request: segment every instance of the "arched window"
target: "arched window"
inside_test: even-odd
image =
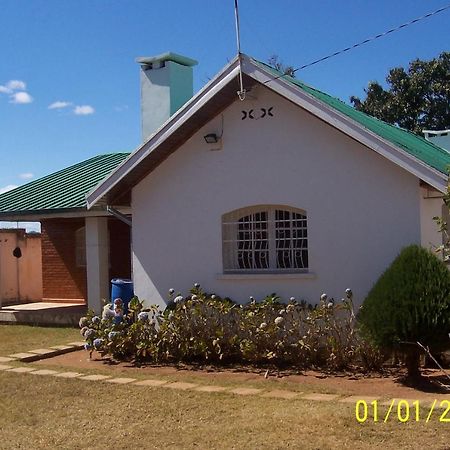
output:
[[[225,272],[308,272],[308,244],[306,212],[299,209],[277,205],[257,206],[236,210],[226,214],[222,217],[223,239],[223,263]]]

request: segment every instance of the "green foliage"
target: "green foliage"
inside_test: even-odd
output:
[[[363,332],[371,338],[381,348],[391,349],[404,342],[421,343],[435,349],[450,347],[449,333],[450,329],[450,273],[445,264],[429,251],[419,246],[414,245],[405,248],[380,278],[369,293],[365,300],[358,316]]]
[[[156,307],[146,308],[136,297],[129,303],[129,313],[124,316],[112,311],[109,305],[105,307],[102,320],[90,314],[80,320],[81,333],[86,338],[88,351],[95,349],[104,354],[108,354],[118,359],[131,359],[138,363],[145,361],[157,363],[166,362],[191,362],[270,364],[278,366],[291,365],[302,368],[315,367],[334,369],[343,369],[359,360],[372,369],[375,365],[367,350],[368,344],[361,341],[356,332],[351,290],[346,290],[346,297],[336,304],[323,293],[318,305],[312,306],[303,301],[299,302],[292,298],[286,304],[274,293],[259,301],[251,297],[247,305],[238,305],[229,299],[205,292],[196,283],[186,298],[171,289],[169,295],[169,307],[163,312]],[[364,353],[370,356],[364,359]]]
[[[386,78],[389,89],[385,90],[377,81],[371,81],[365,91],[367,97],[363,100],[353,96],[350,99],[355,108],[389,123],[394,124],[419,134],[425,129],[434,130],[447,129],[450,123],[450,52],[443,52],[437,58],[427,61],[417,59],[410,62],[408,70],[401,67],[391,69]]]
[[[438,227],[438,232],[440,232],[442,236],[442,245],[435,247],[435,252],[443,256],[444,261],[449,262],[450,260],[450,238],[449,225],[445,218],[440,216],[436,216],[432,218],[436,223]],[[447,186],[447,191],[443,197],[443,202],[447,211],[450,209],[450,185]]]

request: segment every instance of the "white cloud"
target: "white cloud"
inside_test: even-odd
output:
[[[72,103],[71,102],[61,101],[56,101],[54,102],[48,106],[48,109],[62,109],[72,105]]]
[[[19,104],[26,104],[30,103],[34,100],[33,99],[30,94],[26,93],[28,92],[19,91],[10,95],[10,103]]]
[[[18,90],[25,91],[26,89],[26,83],[20,80],[10,80],[4,85],[0,85],[0,93],[9,94],[13,94],[14,91]]]
[[[94,113],[95,111],[95,110],[92,106],[88,105],[83,105],[79,106],[76,106],[73,111],[75,115],[90,115]]]
[[[2,194],[18,187],[19,186],[15,185],[10,184],[10,185],[5,186],[1,188],[0,189],[0,194]]]
[[[26,173],[22,173],[18,176],[22,179],[23,179],[27,180],[30,179],[34,177],[34,174],[30,172],[24,172]]]
[[[119,112],[120,112],[124,111],[128,109],[128,105],[119,105],[121,106],[116,106],[114,107],[114,111]]]
[[[6,84],[6,88],[10,89],[12,91],[16,90],[20,90],[22,91],[26,90],[26,83],[20,80],[11,80]]]

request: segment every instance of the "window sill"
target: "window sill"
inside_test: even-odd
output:
[[[312,279],[316,278],[316,274],[312,272],[305,273],[227,273],[217,274],[217,280],[262,280],[273,279],[277,280],[284,279]]]

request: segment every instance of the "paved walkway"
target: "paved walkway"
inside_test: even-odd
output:
[[[22,363],[34,361],[81,349],[84,342],[72,342],[67,344],[54,346],[47,349],[34,349],[26,352],[13,354],[5,357],[0,357],[0,371],[24,374],[53,377],[95,382],[128,385],[139,387],[170,389],[184,391],[193,391],[207,393],[222,393],[241,396],[261,396],[267,398],[274,398],[286,400],[297,400],[325,402],[335,401],[355,404],[359,401],[364,401],[368,404],[373,401],[382,399],[380,397],[361,395],[344,395],[310,392],[306,393],[280,389],[269,390],[250,387],[244,384],[232,386],[209,385],[178,381],[170,381],[162,379],[139,379],[127,377],[115,377],[110,375],[90,374],[79,372],[60,370],[41,369],[27,365],[9,365],[9,363]],[[403,399],[392,399],[392,402],[407,401],[411,406],[416,399]],[[421,403],[428,402],[421,399]]]

